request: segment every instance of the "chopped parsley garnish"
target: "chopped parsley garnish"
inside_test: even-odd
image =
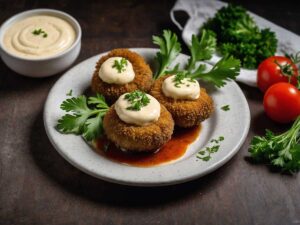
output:
[[[230,110],[230,106],[229,105],[225,105],[220,108],[224,111],[229,111]]]
[[[143,92],[139,90],[135,90],[137,91],[134,91],[125,95],[125,99],[132,105],[126,108],[128,110],[137,111],[141,110],[142,107],[147,106],[150,102],[150,100],[146,94],[146,93]]]
[[[126,59],[124,58],[119,59],[121,60],[114,60],[114,64],[113,64],[112,68],[116,68],[118,72],[119,73],[123,72],[127,69],[125,68],[127,65],[128,64]]]
[[[205,161],[209,161],[211,158],[211,154],[218,152],[218,151],[220,147],[220,142],[221,142],[225,139],[224,136],[220,136],[216,139],[213,139],[209,142],[213,144],[213,145],[209,147],[208,145],[206,148],[200,150],[197,154],[197,158],[202,160]]]
[[[66,96],[72,96],[72,94],[73,90],[71,88],[67,94],[66,92]]]
[[[175,87],[180,88],[180,85],[183,84],[183,79],[187,78],[186,73],[183,71],[181,71],[177,73],[174,78],[173,81],[175,83]],[[190,79],[187,81],[194,83],[196,82],[196,80],[192,78],[188,78]],[[187,85],[188,88],[191,85]]]
[[[98,94],[94,97],[89,97],[88,99],[83,95],[67,99],[61,104],[60,108],[68,113],[63,116],[59,119],[56,127],[59,132],[66,134],[71,134],[82,135],[87,141],[91,141],[97,138],[103,134],[102,119],[104,115],[105,115],[109,108],[105,101],[104,97]]]
[[[48,35],[45,31],[40,28],[39,29],[35,29],[32,33],[34,35],[39,36],[37,35],[42,35],[43,38],[46,38]]]

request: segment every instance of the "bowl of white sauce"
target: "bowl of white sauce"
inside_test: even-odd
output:
[[[81,45],[81,28],[78,22],[70,15],[60,11],[49,9],[36,9],[20,13],[10,18],[3,23],[0,29],[0,51],[1,57],[4,62],[9,68],[18,73],[26,76],[35,77],[47,77],[58,73],[68,68],[76,59],[80,53]]]

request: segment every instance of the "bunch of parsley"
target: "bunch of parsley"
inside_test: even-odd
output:
[[[186,65],[182,66],[179,62],[174,68],[170,68],[171,63],[174,61],[181,51],[181,45],[178,41],[176,34],[164,29],[162,37],[157,36],[153,36],[153,43],[158,45],[160,49],[155,58],[159,68],[155,74],[154,78],[157,79],[167,74],[176,74],[178,79],[188,78],[195,79],[200,79],[213,84],[214,85],[219,88],[225,85],[227,80],[234,80],[240,71],[240,61],[229,55],[225,56],[214,65],[211,70],[207,71],[205,64],[199,62],[211,59],[216,49],[216,39],[213,33],[214,32],[203,30],[200,38],[193,34],[191,44],[189,47],[190,56]]]
[[[218,10],[214,17],[208,20],[201,28],[199,33],[202,33],[204,29],[213,31],[217,39],[218,50],[223,56],[228,54],[240,59],[243,67],[251,69],[257,68],[260,62],[269,57],[275,54],[277,46],[277,40],[274,32],[270,31],[270,29],[262,29],[261,31],[252,18],[243,7],[230,4],[229,5]]]
[[[249,151],[252,157],[255,161],[260,162],[266,163],[279,168],[284,172],[288,172],[292,173],[300,171],[300,117],[298,117],[291,128],[287,131],[279,135],[275,135],[272,131],[267,130],[265,136],[255,136],[252,140],[250,146]]]

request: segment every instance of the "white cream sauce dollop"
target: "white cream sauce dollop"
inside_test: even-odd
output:
[[[158,120],[160,116],[160,104],[155,98],[150,95],[146,94],[150,101],[146,106],[140,107],[142,108],[138,111],[137,111],[126,109],[131,106],[131,104],[126,98],[125,100],[125,95],[129,93],[124,93],[126,94],[121,95],[117,101],[116,102],[114,107],[116,111],[117,114],[122,121],[126,123],[141,126],[147,125]]]
[[[101,66],[98,73],[99,77],[105,82],[111,84],[116,84],[123,85],[128,83],[134,80],[135,74],[132,64],[126,59],[127,64],[124,64],[123,69],[120,71],[116,68],[114,66],[116,59],[119,63],[122,59],[122,57],[111,57],[106,60]]]
[[[198,81],[197,80],[191,81],[191,79],[189,78],[184,78],[180,81],[182,82],[176,86],[175,80],[175,75],[172,75],[164,80],[162,86],[162,90],[164,95],[171,98],[176,99],[194,100],[199,98],[200,94],[200,85]]]

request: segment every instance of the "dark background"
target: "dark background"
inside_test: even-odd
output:
[[[287,128],[278,125],[269,120],[262,111],[262,95],[257,89],[240,85],[249,102],[252,120],[248,138],[236,156],[224,166],[212,173],[198,180],[175,186],[156,188],[142,188],[122,186],[101,181],[83,173],[69,164],[57,153],[48,140],[43,125],[42,113],[45,100],[50,89],[62,73],[56,76],[43,79],[26,78],[11,71],[0,60],[0,224],[42,224],[131,224],[210,224],[214,225],[235,224],[283,225],[290,224],[300,224],[300,184],[299,175],[292,176],[275,173],[263,165],[254,165],[247,160],[249,142],[254,134],[263,134],[265,128],[277,131],[282,131]],[[174,3],[173,1],[134,0],[122,1],[74,1],[69,0],[53,1],[4,1],[0,0],[0,24],[16,13],[29,9],[46,7],[62,10],[74,16],[79,22],[83,29],[82,50],[76,63],[99,53],[118,47],[154,47],[151,41],[151,35],[161,33],[162,29],[169,28],[181,35],[169,18],[169,12]],[[248,1],[238,2],[249,10],[274,22],[300,35],[300,14],[299,5],[290,1]]]

